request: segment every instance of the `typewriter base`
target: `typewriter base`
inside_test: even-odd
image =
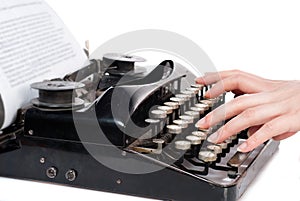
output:
[[[110,169],[98,162],[86,152],[81,143],[66,141],[56,141],[49,139],[22,137],[21,141],[22,147],[16,150],[0,154],[0,176],[12,178],[41,181],[76,187],[123,194],[165,200],[183,200],[194,201],[198,200],[205,201],[235,201],[242,195],[250,183],[256,176],[268,159],[274,154],[278,147],[279,142],[269,141],[264,148],[244,174],[240,176],[236,183],[231,186],[217,186],[202,179],[182,171],[176,171],[176,168],[165,168],[156,172],[140,175],[127,174],[118,172]],[[65,176],[65,172],[71,169],[75,170],[77,174],[75,181],[68,181]],[[53,167],[57,168],[57,176],[51,180],[45,173],[49,167]],[[141,160],[138,155],[137,159]]]

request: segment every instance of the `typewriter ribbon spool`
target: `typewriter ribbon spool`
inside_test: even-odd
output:
[[[33,83],[30,88],[37,89],[39,92],[39,97],[31,101],[34,106],[40,108],[40,109],[59,110],[66,110],[77,109],[81,108],[84,104],[84,100],[77,98],[73,95],[74,90],[79,89],[84,87],[83,83],[74,82],[60,81],[47,81],[43,82]]]

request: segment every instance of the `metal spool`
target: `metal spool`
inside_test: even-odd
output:
[[[80,99],[73,96],[73,91],[77,89],[85,87],[84,86],[84,84],[76,82],[58,81],[47,81],[43,82],[33,83],[30,88],[37,89],[39,92],[39,97],[31,101],[34,106],[40,108],[58,110],[65,110],[76,109],[80,108],[84,105],[84,101]]]
[[[103,55],[103,62],[104,66],[108,68],[108,72],[112,74],[124,75],[126,73],[134,70],[134,63],[137,62],[144,62],[146,61],[144,58],[137,56],[123,54],[117,53],[108,53]]]

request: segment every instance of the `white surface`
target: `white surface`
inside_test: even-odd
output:
[[[61,0],[48,0],[82,45],[86,39],[90,39],[92,49],[109,39],[120,34],[138,29],[151,28],[165,29],[179,33],[193,40],[206,51],[219,70],[234,68],[244,70],[270,78],[279,79],[299,79],[298,69],[300,65],[300,28],[299,23],[300,15],[298,1],[264,1],[260,0],[246,1],[195,1],[153,0],[149,1],[131,0],[126,1],[118,0],[100,1],[84,0],[73,1]],[[284,200],[291,201],[300,201],[300,195],[300,134],[282,142],[279,152],[271,160],[252,184],[240,201],[267,200],[280,201]],[[136,198],[104,193],[37,183],[9,180],[0,178],[0,200],[85,200],[146,200]]]

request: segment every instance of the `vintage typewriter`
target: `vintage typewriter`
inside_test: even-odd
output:
[[[224,122],[205,130],[200,130],[194,126],[198,120],[209,112],[225,102],[225,94],[214,99],[204,99],[204,93],[212,86],[204,86],[193,83],[193,75],[183,66],[170,60],[165,60],[155,67],[143,68],[135,64],[144,60],[141,57],[117,54],[106,54],[100,59],[94,59],[79,71],[70,74],[63,78],[33,84],[31,88],[38,89],[39,97],[28,106],[20,109],[16,122],[0,134],[0,176],[48,182],[78,187],[163,200],[174,200],[231,201],[239,199],[259,171],[278,148],[278,142],[270,140],[249,153],[237,153],[237,146],[247,139],[247,131],[241,132],[219,144],[212,144],[206,140],[208,136],[219,128]],[[117,166],[112,168],[107,163]]]

